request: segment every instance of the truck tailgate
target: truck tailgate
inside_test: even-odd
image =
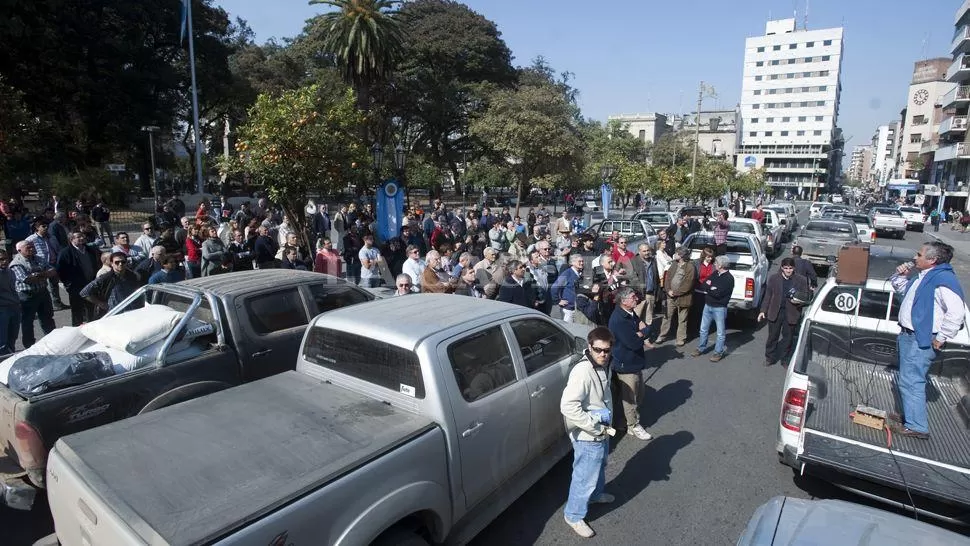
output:
[[[198,544],[208,542],[264,515],[374,459],[435,426],[432,420],[292,371],[209,396],[59,439],[48,470],[49,498],[59,540],[66,546],[88,543],[109,545],[126,543],[122,526],[147,544]]]
[[[799,459],[813,465],[824,467],[847,475],[899,489],[909,488],[915,493],[946,502],[966,506],[970,505],[970,433],[959,409],[962,395],[959,381],[930,374],[927,403],[931,437],[928,441],[893,435],[890,443],[886,432],[853,423],[848,414],[859,403],[891,411],[895,408],[897,370],[880,365],[824,356],[814,361],[821,369],[813,366],[813,403],[806,416]]]

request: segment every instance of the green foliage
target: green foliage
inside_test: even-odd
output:
[[[60,196],[68,202],[80,198],[93,202],[99,197],[103,198],[108,205],[115,206],[125,206],[135,189],[135,182],[125,173],[110,172],[102,168],[89,168],[70,173],[60,173],[52,176],[51,187],[52,194]]]
[[[648,152],[651,162],[655,165],[677,166],[678,165],[690,165],[692,160],[693,146],[692,141],[685,141],[681,134],[670,132],[664,134],[660,137],[649,147]]]
[[[752,195],[762,192],[766,187],[766,170],[763,168],[756,168],[740,174],[736,178],[731,187],[733,192],[737,192],[742,195]]]
[[[466,183],[473,186],[478,191],[487,186],[491,188],[512,186],[515,179],[515,175],[510,165],[506,164],[499,164],[485,160],[469,163],[465,177]]]

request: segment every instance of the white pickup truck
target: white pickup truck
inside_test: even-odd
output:
[[[869,214],[873,227],[878,235],[891,235],[900,239],[904,239],[907,228],[907,222],[899,210],[892,208],[877,207],[872,209]]]
[[[353,545],[412,545],[467,542],[571,450],[560,411],[560,397],[571,367],[583,356],[589,327],[561,322],[522,306],[452,295],[413,295],[361,304],[349,313],[340,309],[317,316],[306,330],[296,370],[60,439],[52,450],[47,468],[49,499],[57,535],[43,540],[65,546],[182,545],[209,544],[258,546],[300,544]]]
[[[726,256],[730,259],[730,271],[735,280],[733,293],[728,306],[729,311],[743,313],[745,317],[753,321],[756,320],[764,294],[769,270],[769,263],[755,235],[743,233],[728,232]],[[699,259],[702,249],[707,246],[715,247],[713,234],[709,232],[701,232],[690,235],[683,244],[691,249],[691,260]]]
[[[906,221],[906,230],[917,231],[923,232],[924,228],[925,219],[923,212],[919,207],[911,206],[900,206],[898,209]]]

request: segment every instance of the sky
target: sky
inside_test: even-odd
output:
[[[514,65],[527,65],[540,54],[559,72],[567,71],[573,74],[572,84],[580,91],[579,102],[584,116],[604,121],[612,114],[647,112],[685,112],[694,111],[700,81],[713,85],[719,98],[706,100],[703,109],[733,108],[740,98],[745,37],[763,35],[766,20],[789,18],[796,12],[799,28],[803,26],[806,0],[745,0],[741,2],[706,0],[653,1],[649,0],[617,0],[598,2],[571,0],[465,0],[466,5],[496,23],[514,57]],[[897,119],[906,101],[914,61],[925,58],[950,57],[949,46],[954,32],[953,19],[963,0],[926,0],[894,3],[883,0],[809,0],[808,29],[844,26],[844,49],[839,126],[843,128],[847,151],[856,145],[868,144],[877,126]],[[260,42],[297,36],[303,28],[305,20],[325,11],[327,7],[298,0],[214,0],[232,16],[246,19]]]

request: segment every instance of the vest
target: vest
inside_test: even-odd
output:
[[[919,347],[924,349],[932,346],[934,321],[935,291],[937,287],[944,287],[950,289],[965,301],[964,293],[950,264],[941,264],[932,268],[925,276],[917,289],[914,299],[911,314],[911,320],[914,326],[915,336]],[[914,276],[907,286],[907,291],[915,282],[918,276]]]

